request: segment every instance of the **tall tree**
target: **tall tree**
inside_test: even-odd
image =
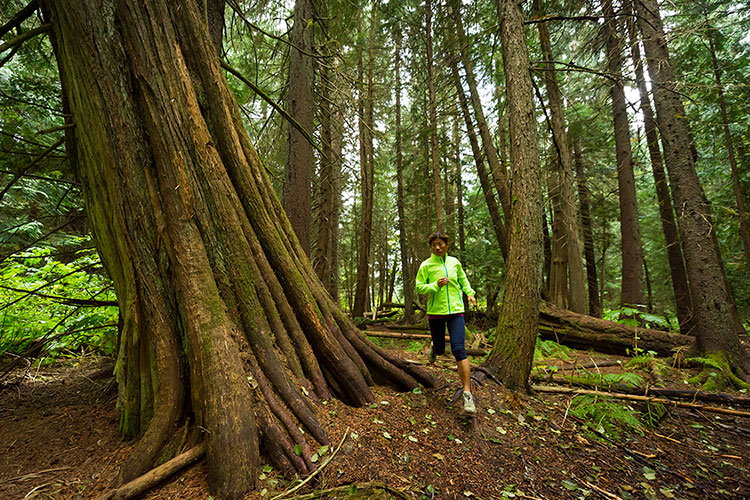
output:
[[[461,2],[457,0],[450,0],[449,4],[455,24],[459,58],[466,74],[466,81],[469,89],[470,101],[482,142],[482,147],[491,172],[496,172],[500,180],[498,194],[506,226],[509,222],[511,201],[510,194],[510,186],[507,176],[500,163],[497,151],[492,140],[491,133],[484,114],[471,58],[471,48],[468,42],[461,17]]]
[[[492,183],[479,145],[463,87],[461,83],[455,59],[452,60],[452,71],[461,110],[465,123],[480,184],[489,211],[491,223],[504,258],[507,258],[509,243],[505,223],[496,200]]]
[[[739,224],[739,228],[744,250],[746,269],[750,274],[750,227],[748,227],[747,216],[737,163],[735,155],[734,144],[729,126],[729,121],[726,102],[721,77],[721,72],[716,52],[715,33],[716,29],[712,27],[706,15],[706,36],[715,80],[717,87],[717,94],[722,120],[722,125],[730,168]]]
[[[692,314],[691,307],[692,299],[690,295],[681,245],[674,216],[674,211],[666,174],[659,145],[659,138],[646,84],[634,17],[632,15],[632,3],[627,3],[629,20],[627,24],[631,47],[631,51],[640,101],[640,108],[644,118],[644,127],[657,197],[662,228],[665,239],[677,317],[681,333],[689,334],[692,329]]]
[[[656,0],[635,0],[635,7],[653,87],[653,95],[664,152],[665,162],[675,203],[679,208],[677,221],[682,240],[688,280],[693,300],[693,316],[696,339],[695,347],[701,353],[722,358],[736,375],[745,381],[750,380],[750,358],[739,342],[738,334],[745,331],[738,320],[726,279],[713,225],[710,208],[696,171],[693,142],[686,115],[670,60],[661,17]]]
[[[357,274],[357,281],[352,313],[355,318],[363,315],[367,307],[368,270],[371,246],[374,190],[374,148],[373,129],[374,125],[373,108],[375,25],[375,1],[370,4],[370,12],[368,57],[367,90],[366,96],[361,84],[359,90],[359,114],[361,193],[362,198],[361,235],[358,249]],[[362,82],[364,74],[361,49],[358,58],[358,81]]]
[[[586,313],[586,284],[578,225],[578,213],[574,187],[573,160],[567,134],[561,94],[555,69],[549,30],[545,21],[537,23],[542,54],[545,60],[543,64],[545,82],[549,103],[550,118],[554,147],[556,153],[554,162],[558,197],[556,204],[560,207],[559,214],[562,218],[559,222],[560,234],[555,234],[556,243],[553,247],[552,263],[559,257],[554,254],[554,250],[566,252],[567,271],[567,307],[574,312]],[[533,5],[534,15],[542,18],[544,11],[541,0],[534,0]],[[552,285],[551,288],[561,288]]]
[[[607,66],[610,79],[609,86],[612,104],[616,153],[618,188],[620,207],[620,224],[622,256],[621,305],[626,306],[637,307],[644,304],[643,280],[643,260],[637,202],[635,180],[633,169],[628,116],[622,74],[622,52],[623,46],[611,0],[602,0],[602,9],[605,21],[603,27],[606,44]]]
[[[573,152],[580,205],[581,223],[583,238],[588,290],[589,306],[589,315],[596,317],[602,317],[603,309],[599,292],[593,237],[593,232],[590,207],[590,191],[589,191],[585,172],[580,138],[575,135],[573,146]]]
[[[510,245],[507,263],[507,281],[499,316],[495,343],[485,363],[489,369],[499,373],[504,385],[514,391],[526,391],[529,386],[529,377],[537,335],[540,299],[542,252],[542,225],[541,176],[537,148],[536,121],[527,47],[523,19],[519,4],[513,0],[495,0],[501,22],[502,48],[509,122],[510,158],[513,192],[510,227]]]
[[[314,222],[315,232],[312,251],[312,262],[316,273],[333,298],[338,301],[338,243],[341,183],[341,157],[343,145],[343,117],[341,92],[338,87],[335,75],[338,69],[334,63],[333,54],[327,21],[329,13],[325,12],[318,21],[324,27],[321,31],[326,37],[322,42],[319,50],[321,57],[318,61],[320,78],[319,85],[319,106],[321,147],[320,166],[317,178],[317,203]]]
[[[401,78],[401,62],[402,38],[400,22],[396,22],[394,32],[396,44],[394,62],[395,88],[395,151],[397,186],[397,201],[399,241],[401,264],[401,273],[403,280],[404,308],[404,322],[413,324],[414,318],[414,281],[409,264],[409,251],[407,242],[405,209],[403,160],[401,125],[401,93],[402,89]]]
[[[301,127],[311,134],[314,126],[313,97],[313,61],[311,56],[313,49],[313,19],[314,11],[312,0],[296,0],[294,10],[290,49],[288,79],[288,113]],[[311,197],[311,184],[314,161],[313,147],[300,131],[290,123],[287,127],[287,157],[285,172],[282,203],[303,249],[310,255]]]
[[[215,3],[182,2],[179,9],[165,0],[152,0],[147,3],[113,0],[41,1],[48,22],[65,95],[67,121],[76,126],[66,129],[67,152],[80,178],[91,227],[103,260],[114,282],[122,320],[117,367],[121,431],[128,436],[142,435],[123,473],[127,480],[151,467],[184,422],[191,423],[207,444],[208,477],[211,491],[225,498],[240,498],[254,486],[261,447],[271,462],[288,474],[313,470],[308,438],[325,444],[329,439],[315,415],[315,398],[338,397],[353,405],[365,405],[374,399],[368,387],[375,378],[388,380],[405,389],[415,386],[417,379],[430,383],[429,377],[364,339],[321,286],[295,235],[242,123],[241,116],[222,73],[216,45],[199,5],[215,8]]]
[[[438,231],[445,231],[445,220],[443,202],[443,183],[441,177],[441,169],[439,156],[437,106],[436,102],[435,77],[435,68],[433,54],[432,23],[432,0],[425,0],[425,22],[426,44],[427,66],[427,81],[429,100],[429,107],[430,153],[429,161],[431,166],[436,217],[436,226]]]

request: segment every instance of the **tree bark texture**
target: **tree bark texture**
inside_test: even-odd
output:
[[[599,291],[595,252],[594,247],[592,222],[590,211],[590,194],[585,173],[583,158],[581,147],[580,138],[575,137],[573,148],[574,161],[576,168],[576,176],[580,205],[581,223],[583,238],[586,267],[588,289],[589,305],[589,315],[600,318],[603,313],[603,309]]]
[[[498,321],[496,341],[485,363],[488,369],[499,375],[506,387],[513,391],[527,391],[537,333],[541,286],[542,244],[542,219],[541,174],[538,155],[533,93],[522,13],[518,3],[513,0],[500,0],[499,11],[501,22],[502,49],[509,121],[510,158],[513,192],[510,226],[510,247],[506,261],[507,279]]]
[[[693,314],[697,350],[704,354],[713,354],[724,357],[737,375],[747,380],[750,373],[750,359],[740,343],[738,336],[744,329],[738,320],[726,279],[714,231],[709,203],[706,198],[696,171],[692,139],[681,98],[676,89],[676,81],[669,58],[665,35],[657,3],[653,0],[635,0],[638,24],[642,34],[649,71],[652,81],[657,118],[663,144],[665,161],[676,207],[678,225],[683,244],[687,275],[693,301]]]
[[[640,100],[640,108],[644,117],[644,127],[652,168],[659,209],[661,224],[665,239],[675,301],[676,313],[680,327],[680,332],[684,334],[692,334],[692,314],[691,307],[692,299],[690,295],[681,245],[674,216],[674,211],[666,174],[659,145],[659,138],[646,84],[638,39],[636,33],[635,20],[630,20],[628,25],[632,54]],[[633,14],[630,8],[627,14]]]
[[[141,436],[121,476],[126,481],[150,469],[185,418],[205,433],[210,489],[224,498],[240,498],[254,486],[261,448],[274,465],[288,474],[306,473],[314,468],[308,438],[324,444],[329,441],[315,414],[316,402],[334,395],[355,406],[374,400],[368,386],[375,380],[389,380],[404,390],[420,381],[430,385],[430,378],[365,340],[323,289],[296,238],[242,124],[239,110],[227,86],[204,16],[196,2],[182,2],[178,8],[164,0],[151,0],[147,4],[122,0],[50,0],[42,3],[51,25],[53,45],[71,114],[69,119],[75,126],[66,148],[81,181],[92,231],[104,263],[114,282],[122,320],[117,367],[121,432],[129,437]],[[292,451],[297,443],[304,449],[300,457]]]
[[[582,313],[586,312],[586,284],[578,223],[578,213],[574,188],[573,159],[567,133],[561,95],[554,64],[550,35],[546,23],[540,21],[537,25],[542,53],[545,60],[542,66],[547,69],[544,74],[549,104],[551,131],[556,154],[554,174],[558,177],[558,184],[562,234],[558,235],[562,240],[558,246],[560,250],[567,253],[568,308],[572,311]],[[533,8],[536,16],[544,16],[544,11],[540,0],[535,0]]]
[[[314,78],[313,61],[309,55],[313,50],[313,22],[314,8],[311,0],[295,0],[294,13],[289,60],[288,84],[289,88],[288,101],[288,113],[303,128],[312,134],[314,125],[313,100],[313,82]],[[282,203],[303,250],[310,256],[311,199],[312,173],[314,163],[313,146],[293,124],[287,124],[287,158],[285,168]]]
[[[623,47],[611,0],[602,0],[602,9],[605,20],[603,27],[606,43],[607,63],[609,75],[613,79],[609,83],[612,103],[620,212],[620,224],[622,257],[621,306],[640,307],[644,304],[643,279],[643,261],[634,174],[633,169],[629,126],[622,74],[622,59],[621,52]]]

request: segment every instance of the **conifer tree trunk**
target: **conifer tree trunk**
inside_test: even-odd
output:
[[[631,17],[627,24],[629,33],[632,55],[640,101],[640,108],[644,118],[644,126],[652,169],[659,208],[660,218],[665,239],[677,317],[681,333],[689,335],[692,330],[692,316],[691,305],[692,301],[685,271],[684,259],[674,216],[673,206],[659,144],[658,132],[651,105],[645,79],[634,19]],[[628,3],[628,14],[632,14],[632,5]]]
[[[317,184],[318,205],[316,213],[314,243],[312,250],[312,259],[315,272],[335,301],[338,301],[338,228],[340,208],[341,158],[343,140],[343,115],[340,108],[342,104],[335,82],[331,80],[330,57],[325,57],[319,65],[320,83],[320,128],[322,153]],[[327,56],[332,55],[327,43],[323,43],[323,54]],[[321,31],[327,32],[327,28]]]
[[[443,204],[443,183],[441,177],[441,171],[439,155],[438,133],[437,131],[438,127],[434,69],[432,33],[432,0],[426,0],[425,3],[427,72],[428,77],[427,81],[429,101],[430,156],[429,161],[431,167],[437,230],[443,232],[445,231],[445,218]]]
[[[449,5],[452,12],[456,30],[455,34],[458,53],[466,75],[466,80],[469,88],[470,102],[479,131],[482,142],[482,149],[486,157],[490,172],[497,172],[498,178],[500,179],[498,193],[500,204],[503,210],[503,218],[506,225],[510,222],[510,187],[507,174],[501,167],[497,151],[492,140],[490,131],[483,110],[479,94],[471,58],[471,50],[467,40],[461,17],[460,0],[450,0]]]
[[[558,248],[567,254],[568,307],[572,312],[586,313],[586,284],[578,225],[578,213],[575,196],[573,169],[573,160],[567,135],[561,95],[554,66],[550,35],[546,23],[540,21],[537,25],[543,57],[546,61],[543,65],[547,70],[544,74],[549,102],[550,119],[556,155],[554,174],[558,176],[559,201],[561,218],[560,222],[561,232]],[[536,16],[544,16],[541,0],[534,0],[533,7]]]
[[[394,33],[396,43],[394,64],[395,84],[395,146],[397,189],[397,204],[400,254],[401,260],[401,272],[403,283],[404,305],[404,321],[408,324],[414,323],[414,309],[413,305],[415,288],[414,281],[409,264],[409,251],[408,247],[406,225],[403,163],[401,113],[401,60],[402,36],[399,22]]]
[[[452,62],[452,71],[462,113],[464,117],[466,127],[482,191],[486,201],[493,229],[497,238],[504,259],[507,259],[509,245],[505,222],[503,218],[495,198],[493,187],[490,177],[484,162],[484,158],[480,149],[469,110],[467,100],[460,79],[455,59]]]
[[[738,336],[744,329],[738,320],[726,279],[714,231],[709,203],[706,198],[696,171],[692,140],[680,94],[675,90],[676,80],[672,69],[660,14],[655,0],[636,0],[635,5],[639,27],[641,31],[650,75],[652,80],[657,119],[664,149],[664,155],[677,212],[678,225],[683,244],[687,275],[693,301],[693,315],[697,350],[704,355],[714,355],[722,358],[737,376],[747,381],[750,377],[750,359],[740,343]]]
[[[541,175],[539,164],[533,94],[523,18],[519,5],[515,0],[497,0],[498,11],[501,22],[502,48],[509,121],[510,157],[513,192],[510,227],[510,246],[507,260],[507,281],[499,316],[495,343],[485,363],[488,369],[498,373],[505,386],[514,391],[526,391],[529,386],[529,377],[537,334],[540,299],[542,252],[542,224]]]
[[[370,250],[372,234],[372,228],[374,185],[374,167],[373,144],[373,95],[374,61],[375,11],[375,5],[373,1],[371,8],[371,15],[369,29],[368,69],[367,78],[367,96],[363,95],[365,90],[360,87],[359,98],[360,122],[359,120],[362,206],[361,235],[358,250],[357,273],[357,281],[352,315],[357,318],[364,314],[368,303],[367,296]],[[363,71],[362,54],[360,49],[358,63],[360,77],[358,81],[362,81]]]
[[[304,129],[312,134],[314,125],[313,100],[313,61],[309,55],[313,50],[313,6],[311,0],[296,0],[291,38],[288,80],[289,91],[288,100],[288,113]],[[314,161],[313,147],[300,131],[291,124],[287,124],[287,156],[284,179],[282,203],[302,247],[309,256],[310,253],[311,199],[311,184]]]
[[[605,20],[603,27],[606,39],[608,71],[613,81],[609,82],[613,111],[614,133],[615,137],[620,216],[622,260],[621,297],[621,306],[639,307],[644,304],[643,279],[643,261],[634,174],[633,170],[628,117],[621,69],[622,65],[622,45],[611,0],[602,0],[602,9]]]
[[[367,341],[324,291],[296,237],[242,123],[241,116],[222,73],[215,45],[198,2],[182,2],[178,8],[165,0],[150,0],[147,4],[122,0],[47,0],[41,3],[48,21],[63,88],[71,109],[67,120],[73,124],[66,148],[80,178],[93,234],[104,263],[113,280],[122,317],[117,368],[121,432],[129,437],[141,436],[122,474],[125,481],[151,468],[182,425],[191,424],[196,436],[207,441],[208,482],[212,493],[228,499],[241,498],[254,486],[261,448],[270,462],[288,475],[309,473],[315,467],[307,438],[326,444],[329,438],[316,417],[317,402],[335,395],[351,405],[365,405],[374,399],[368,387],[374,379],[387,380],[405,390],[430,377]],[[293,450],[301,445],[301,457]]]
[[[712,66],[717,87],[718,98],[722,120],[722,125],[727,153],[731,171],[733,188],[737,210],[740,234],[743,244],[746,268],[747,272],[750,273],[750,229],[747,222],[747,216],[734,149],[734,144],[729,126],[729,121],[727,109],[721,77],[721,73],[716,55],[716,51],[713,33],[714,28],[710,24],[707,18],[706,30],[706,34],[709,44],[709,51],[711,56]]]
[[[574,162],[576,166],[576,175],[580,204],[581,220],[587,276],[589,304],[589,315],[600,318],[602,317],[603,311],[599,290],[594,247],[592,223],[590,212],[590,193],[588,187],[585,173],[580,141],[580,137],[575,137],[573,147]]]

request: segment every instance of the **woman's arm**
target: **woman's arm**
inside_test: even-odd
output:
[[[422,294],[435,293],[439,289],[439,285],[436,281],[431,283],[429,281],[429,274],[426,266],[424,264],[420,266],[417,274],[415,288],[418,294]]]
[[[457,262],[456,267],[458,281],[464,293],[469,297],[473,297],[477,294],[471,286],[465,273],[460,263],[461,262]]]

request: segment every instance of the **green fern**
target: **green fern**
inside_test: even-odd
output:
[[[643,425],[639,419],[637,412],[624,404],[609,398],[604,398],[594,395],[585,394],[576,396],[571,402],[570,409],[570,414],[584,422],[586,426],[613,439],[619,439],[621,431],[628,430],[643,434]]]
[[[567,361],[571,359],[568,354],[570,348],[550,340],[543,340],[537,336],[537,339],[534,354],[534,362],[543,359],[555,358],[560,360]]]

